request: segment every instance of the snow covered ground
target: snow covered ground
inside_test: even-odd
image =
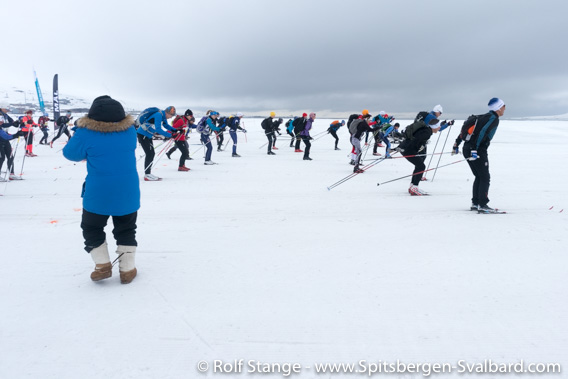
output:
[[[403,159],[387,160],[329,192],[326,187],[352,172],[346,156],[350,149],[346,127],[340,131],[340,151],[334,151],[331,135],[314,142],[310,162],[288,147],[289,137],[278,138],[276,156],[267,156],[259,119],[246,119],[247,139],[240,133],[238,151],[243,158],[231,158],[229,151],[212,153],[217,166],[203,166],[202,149],[189,164],[190,173],[177,172],[177,160],[161,159],[153,173],[164,178],[163,182],[141,182],[142,202],[138,225],[138,277],[129,285],[120,285],[117,266],[111,279],[95,284],[88,278],[94,265],[82,248],[80,190],[86,171],[84,164],[65,161],[60,151],[67,138],[61,137],[53,148],[37,145],[34,151],[39,157],[26,159],[22,182],[0,183],[0,224],[3,234],[0,274],[0,378],[153,378],[256,377],[251,373],[213,374],[214,361],[299,362],[303,370],[290,377],[363,377],[367,375],[315,374],[315,362],[351,363],[380,361],[478,363],[488,358],[501,363],[532,362],[558,362],[568,369],[568,287],[566,282],[568,219],[566,164],[568,160],[568,121],[502,121],[490,149],[491,174],[490,205],[509,211],[507,215],[478,215],[469,211],[472,176],[465,162],[439,169],[435,178],[420,185],[433,196],[412,198],[407,192],[409,178],[377,187],[377,183],[412,173],[412,165]],[[317,120],[312,134],[325,130],[331,120]],[[459,121],[450,132],[446,152],[458,133]],[[197,366],[202,359],[210,365],[206,373],[199,373]],[[394,378],[420,378],[422,374],[390,374]],[[442,166],[463,157],[442,155]],[[198,138],[192,133],[190,151],[198,150]],[[494,377],[498,375],[452,375],[448,377]],[[114,247],[110,226],[107,230],[110,247]],[[434,135],[428,149],[432,151],[438,137]],[[447,135],[442,132],[438,152]],[[17,173],[23,161],[16,159]],[[281,373],[261,377],[284,377]]]

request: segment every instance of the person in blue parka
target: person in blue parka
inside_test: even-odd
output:
[[[134,257],[137,245],[135,236],[137,212],[140,207],[140,194],[139,179],[136,167],[137,134],[134,125],[134,117],[125,114],[122,104],[108,96],[100,96],[94,100],[88,114],[77,121],[76,131],[63,150],[64,157],[72,161],[86,161],[87,173],[82,192],[83,210],[81,226],[85,243],[85,250],[90,253],[96,266],[90,277],[95,282],[112,276],[112,269],[104,229],[110,216],[112,216],[114,226],[113,233],[117,243],[120,277],[123,284],[130,283],[137,274]]]

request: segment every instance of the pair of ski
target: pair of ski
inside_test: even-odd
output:
[[[479,214],[507,214],[507,212],[505,211],[501,211],[498,209],[492,209],[488,210],[480,209],[478,207],[477,212]],[[475,209],[471,209],[469,210],[475,211]]]

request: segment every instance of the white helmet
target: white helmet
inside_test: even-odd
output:
[[[439,112],[441,114],[443,113],[443,109],[441,105],[440,104],[436,105],[433,109],[433,112]]]

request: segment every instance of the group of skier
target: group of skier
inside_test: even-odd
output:
[[[426,169],[427,144],[431,136],[453,125],[455,121],[440,121],[443,110],[442,105],[436,105],[432,110],[419,112],[412,123],[401,133],[399,123],[393,123],[395,118],[382,111],[373,118],[367,109],[358,114],[351,115],[347,122],[334,120],[325,131],[334,138],[334,149],[339,150],[338,130],[347,124],[352,147],[350,164],[354,166],[353,173],[359,174],[365,171],[362,167],[363,135],[367,142],[372,135],[374,156],[381,156],[377,148],[385,146],[384,159],[388,159],[396,151],[415,166],[408,191],[411,196],[428,195],[419,187]],[[137,139],[145,153],[144,172],[144,181],[158,181],[162,179],[152,174],[156,156],[154,138],[158,135],[165,139],[163,151],[169,159],[176,150],[180,151],[178,171],[185,172],[190,171],[185,162],[191,159],[188,141],[190,130],[195,129],[200,135],[200,142],[205,150],[204,165],[216,165],[211,159],[213,148],[211,136],[215,135],[218,151],[223,151],[224,133],[228,130],[232,143],[232,157],[241,157],[237,152],[238,132],[247,132],[241,125],[242,113],[221,117],[218,111],[210,110],[197,123],[192,111],[188,108],[183,115],[178,115],[173,105],[162,110],[156,107],[148,108],[141,112],[134,124],[137,131]],[[501,100],[494,98],[489,103],[490,112],[482,116],[476,116],[473,131],[462,132],[454,147],[454,154],[462,141],[466,142],[463,151],[475,177],[471,209],[487,208],[487,194],[489,186],[489,175],[486,152],[505,107]],[[303,159],[311,162],[310,152],[313,138],[310,133],[317,116],[314,112],[290,119],[285,123],[273,112],[260,123],[267,139],[267,155],[275,155],[277,137],[281,135],[280,128],[284,123],[286,133],[291,137],[290,146],[297,152],[303,153]],[[10,140],[19,136],[23,136],[26,146],[26,156],[33,157],[33,128],[38,127],[44,134],[39,144],[48,144],[47,122],[52,121],[45,112],[35,124],[32,111],[27,111],[24,116],[16,120],[7,115],[8,109],[5,105],[1,114],[2,127],[15,126],[21,129],[13,136],[0,129],[0,167],[7,160],[10,181],[22,179],[14,174],[13,159]],[[59,126],[58,134],[51,141],[50,146],[64,133],[70,138],[67,124],[72,120],[70,111],[56,121]],[[400,143],[396,149],[392,148],[391,141]],[[305,150],[300,149],[303,141]],[[171,125],[167,121],[173,118]]]

